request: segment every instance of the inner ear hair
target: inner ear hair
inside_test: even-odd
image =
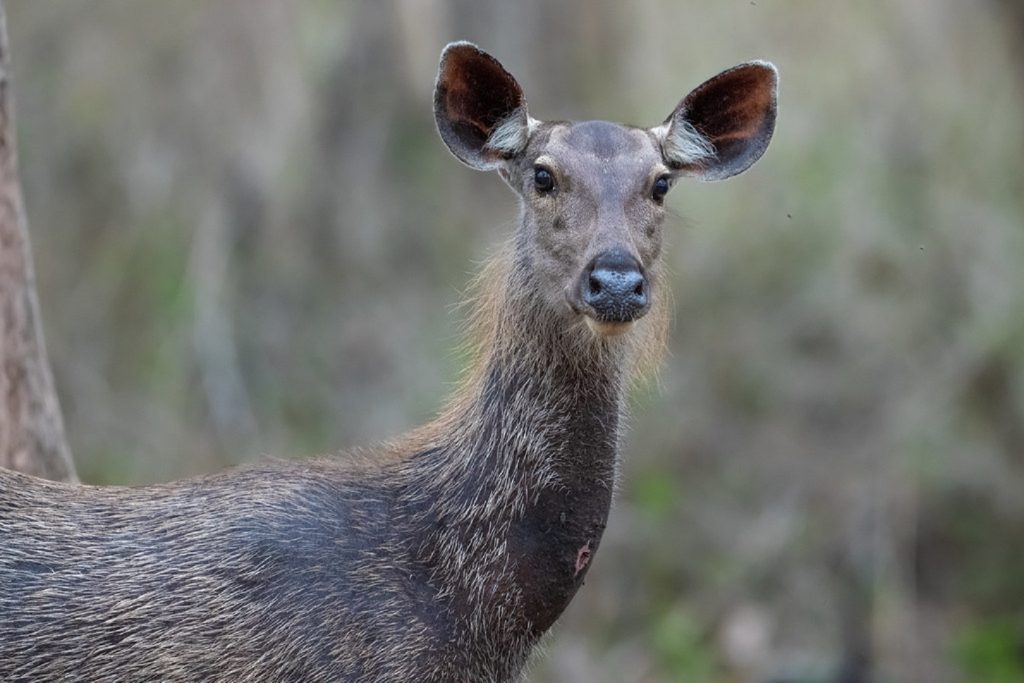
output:
[[[678,171],[703,167],[704,163],[713,160],[716,156],[715,147],[711,140],[697,130],[692,123],[684,119],[676,120],[671,119],[653,130],[661,144],[663,156],[666,163],[672,171]]]
[[[527,115],[525,105],[515,108],[507,117],[500,120],[494,125],[489,134],[485,145],[486,149],[504,158],[513,158],[525,151],[530,133],[536,121]]]

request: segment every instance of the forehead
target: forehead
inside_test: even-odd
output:
[[[599,165],[607,172],[611,169],[620,169],[628,174],[642,170],[645,174],[656,164],[660,162],[660,155],[650,134],[644,130],[606,121],[586,121],[556,124],[541,151],[559,163],[578,168],[588,166]]]

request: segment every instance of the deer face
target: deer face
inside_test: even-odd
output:
[[[653,277],[661,250],[665,195],[680,175],[715,181],[742,172],[761,156],[773,133],[776,110],[777,72],[770,64],[758,62],[741,65],[710,79],[684,98],[663,124],[647,130],[603,121],[545,123],[530,118],[520,86],[498,61],[469,43],[452,43],[443,51],[435,92],[435,116],[441,137],[456,157],[477,170],[496,170],[522,198],[525,214],[515,245],[527,260],[541,300],[570,324],[582,317],[595,334],[602,336],[624,333],[649,310],[656,292]]]

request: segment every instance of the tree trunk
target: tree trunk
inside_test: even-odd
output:
[[[17,170],[17,160],[10,78],[9,46],[6,29],[6,15],[0,3],[0,466],[55,480],[78,481],[66,440],[57,396],[45,349],[34,275],[27,221]]]

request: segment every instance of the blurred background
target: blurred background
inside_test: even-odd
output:
[[[593,571],[531,670],[533,682],[893,683],[1024,682],[1024,4],[1019,0],[877,0],[873,2],[532,0],[229,1],[47,3],[11,0],[8,4],[21,161],[49,349],[79,473],[89,483],[148,483],[212,471],[268,454],[302,456],[386,438],[430,419],[460,372],[457,301],[477,266],[516,223],[516,200],[497,177],[471,172],[451,158],[435,134],[430,101],[437,56],[447,40],[469,38],[495,54],[519,79],[538,118],[603,118],[647,125],[659,123],[692,87],[724,68],[751,58],[771,59],[782,71],[781,105],[776,136],[764,158],[745,175],[719,184],[681,183],[672,194],[666,258],[673,274],[675,321],[660,381],[635,392],[621,492]]]

